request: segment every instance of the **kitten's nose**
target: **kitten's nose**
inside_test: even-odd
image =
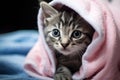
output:
[[[61,45],[62,45],[64,49],[70,44],[68,43],[61,43]]]

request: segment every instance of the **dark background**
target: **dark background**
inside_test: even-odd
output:
[[[37,1],[39,0],[1,0],[0,3],[0,33],[4,33],[18,30],[25,29],[33,29],[37,30],[37,15],[39,7],[39,1],[41,0]],[[48,2],[51,0],[46,0],[44,1]]]

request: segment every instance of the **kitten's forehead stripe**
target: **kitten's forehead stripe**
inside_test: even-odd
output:
[[[73,24],[72,22],[70,26],[71,30],[74,30],[75,26],[74,28]]]
[[[75,25],[74,29],[79,29],[81,27],[79,25]]]
[[[70,13],[69,16],[67,12],[63,12],[60,17],[61,17],[60,20],[61,23],[62,21],[62,26],[71,27],[75,27],[73,25],[74,20],[73,15],[73,13]],[[73,29],[74,28],[72,28],[72,29]]]
[[[69,27],[73,22],[74,18],[73,17],[73,12],[70,17],[69,21],[68,25],[69,23]]]
[[[65,13],[64,11],[61,15],[61,20],[64,24],[65,22]]]

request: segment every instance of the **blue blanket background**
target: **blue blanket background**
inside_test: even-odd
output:
[[[38,36],[38,32],[34,30],[19,30],[21,31],[9,32],[11,33],[0,34],[0,80],[38,80],[38,79],[31,77],[24,72],[23,68],[23,64],[26,56],[29,51],[35,43],[37,40]]]

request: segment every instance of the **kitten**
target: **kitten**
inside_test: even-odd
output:
[[[82,64],[82,56],[86,50],[89,44],[91,43],[93,34],[94,34],[94,30],[91,25],[86,22],[83,18],[74,11],[73,10],[68,8],[69,7],[64,6],[59,10],[56,9],[48,4],[44,2],[41,2],[41,6],[43,13],[43,19],[44,33],[45,39],[49,47],[55,54],[57,61],[57,67],[55,75],[54,74],[54,79],[57,80],[72,80],[72,74],[73,74],[77,71],[79,71],[79,69]]]

